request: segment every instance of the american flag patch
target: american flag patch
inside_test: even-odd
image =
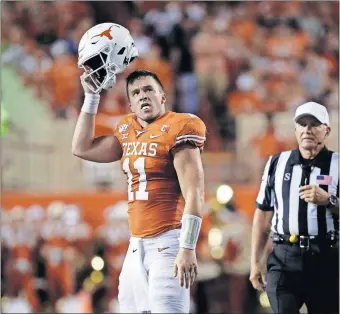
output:
[[[332,182],[332,176],[324,175],[318,175],[316,179],[316,184],[323,185],[330,185]]]

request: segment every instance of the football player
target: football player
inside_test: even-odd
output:
[[[206,138],[206,127],[198,117],[190,114],[166,111],[166,97],[162,84],[156,74],[145,70],[138,70],[129,74],[126,80],[126,91],[132,113],[125,116],[120,122],[112,135],[94,138],[95,118],[100,100],[100,90],[113,87],[116,81],[116,74],[121,73],[138,54],[128,30],[117,24],[105,23],[94,26],[80,40],[78,66],[85,68],[85,73],[80,77],[85,94],[85,100],[74,133],[72,145],[73,154],[83,159],[98,162],[112,162],[120,160],[122,170],[126,173],[128,188],[128,219],[132,237],[119,279],[119,301],[121,312],[130,313],[142,312],[189,313],[189,287],[194,281],[197,275],[196,244],[202,221],[199,215],[203,202],[204,192],[204,176],[200,153]]]

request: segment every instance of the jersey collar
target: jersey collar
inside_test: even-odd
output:
[[[328,158],[327,157],[329,153],[329,151],[325,145],[322,150],[319,152],[315,158],[314,166],[320,167],[326,163],[327,163]],[[290,158],[290,163],[291,165],[302,164],[302,156],[299,149],[298,148],[294,150],[293,149]]]
[[[166,111],[166,112],[151,123],[145,128],[142,128],[142,127],[138,121],[136,114],[134,117],[134,126],[135,130],[142,131],[146,132],[151,125],[158,123],[164,119],[168,117],[168,115],[172,112],[170,111]]]

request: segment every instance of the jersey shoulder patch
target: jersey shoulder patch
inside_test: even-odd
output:
[[[120,135],[128,131],[132,124],[132,120],[133,120],[135,115],[133,114],[128,114],[123,117],[116,126],[114,131],[114,135],[118,137]]]

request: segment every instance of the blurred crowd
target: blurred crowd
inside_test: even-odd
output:
[[[130,30],[140,54],[139,59],[129,66],[128,70],[119,76],[116,88],[110,90],[103,95],[97,122],[97,134],[110,133],[119,117],[129,111],[124,88],[124,77],[135,68],[146,68],[157,73],[164,84],[170,109],[198,114],[210,128],[207,150],[228,149],[235,138],[235,119],[242,113],[261,112],[272,115],[277,112],[292,111],[301,103],[313,100],[322,103],[332,112],[338,109],[339,2],[303,2],[299,1],[281,2],[239,2],[235,1],[219,2],[149,2],[145,1],[127,2],[65,2],[16,1],[2,3],[3,64],[13,64],[25,83],[35,90],[36,96],[47,103],[58,118],[68,119],[76,116],[82,103],[82,92],[79,82],[81,70],[77,68],[77,45],[84,32],[97,23],[111,21],[122,24]]]
[[[45,207],[35,204],[26,208],[19,206],[1,211],[1,281],[2,313],[34,313],[41,312],[70,313],[119,312],[117,300],[119,275],[129,243],[130,236],[127,219],[127,202],[120,201],[102,210],[103,223],[94,224],[78,205],[55,200]],[[198,313],[215,312],[257,313],[258,299],[248,280],[249,272],[249,258],[251,226],[249,217],[236,209],[232,200],[223,205],[214,198],[207,204],[197,251],[200,272],[197,282],[191,289],[192,297],[191,312]]]
[[[60,201],[54,201],[45,208],[39,205],[32,205],[27,208],[17,206],[8,211],[2,210],[1,214],[2,290],[2,312],[11,313],[32,313],[41,312],[76,313],[93,313],[93,302],[94,292],[101,293],[104,288],[106,301],[115,299],[117,295],[118,277],[127,248],[130,235],[127,220],[127,202],[120,202],[103,210],[105,223],[94,228],[85,221],[81,208],[74,204],[66,204]],[[101,306],[96,303],[96,309]]]

